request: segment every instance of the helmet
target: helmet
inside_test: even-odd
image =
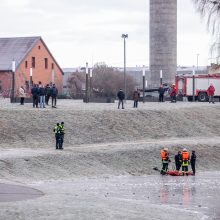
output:
[[[166,151],[168,151],[168,148],[166,147],[163,149]]]
[[[183,148],[183,151],[187,151],[187,149],[185,148]]]
[[[174,82],[172,85],[173,86],[175,86]]]

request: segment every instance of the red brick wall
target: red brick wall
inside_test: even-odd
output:
[[[10,93],[10,91],[12,83],[12,74],[9,72],[0,72],[0,86],[2,91],[0,91],[1,92],[3,92],[3,95],[7,97],[9,97]]]
[[[43,85],[49,84],[52,80],[52,62],[54,66],[55,75],[54,80],[55,78],[55,83],[58,89],[59,93],[59,95],[62,91],[62,73],[61,71],[56,64],[52,57],[47,50],[41,40],[40,40],[30,52],[20,65],[18,69],[16,71],[16,91],[19,91],[18,90],[21,85],[25,86],[25,81],[29,81],[30,79],[30,69],[32,66],[32,57],[35,57],[35,68],[32,68],[33,76],[32,75],[33,83],[37,83],[41,81]],[[49,59],[48,60],[48,67],[46,70],[45,65],[45,58]],[[26,65],[26,60],[27,62],[27,68]]]

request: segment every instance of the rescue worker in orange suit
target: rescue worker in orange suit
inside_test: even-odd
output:
[[[161,150],[161,155],[162,165],[161,174],[164,175],[165,175],[168,169],[169,162],[171,162],[169,158],[168,149],[169,148],[163,148],[165,149]]]
[[[185,173],[188,177],[188,168],[190,160],[190,155],[186,148],[184,148],[182,152],[182,173],[184,177]]]
[[[177,89],[175,84],[173,84],[172,87],[170,95],[171,101],[171,103],[176,103],[176,97]]]
[[[178,154],[175,155],[175,162],[176,170],[179,171],[181,167],[182,162],[182,158],[181,151],[178,151]]]
[[[193,149],[190,162],[193,173],[194,176],[196,172],[195,168],[196,160],[196,155],[194,150]]]

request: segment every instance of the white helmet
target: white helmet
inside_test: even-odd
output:
[[[166,147],[163,149],[166,151],[168,151],[168,148]]]
[[[187,151],[186,147],[185,149],[184,147],[183,151]]]

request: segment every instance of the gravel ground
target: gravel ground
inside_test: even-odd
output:
[[[117,187],[112,191],[119,195],[105,198],[105,194],[97,192],[97,183],[101,183],[99,191],[114,180],[116,185],[120,178],[126,183],[130,177],[135,184],[140,184],[144,187],[140,177],[148,178],[147,175],[157,174],[152,168],[161,166],[159,152],[162,147],[169,147],[172,161],[176,152],[186,145],[189,150],[196,150],[198,158],[197,165],[197,170],[200,177],[205,172],[220,172],[220,122],[218,118],[220,111],[220,104],[197,103],[179,102],[175,104],[171,103],[140,103],[139,109],[132,109],[132,102],[127,101],[125,110],[117,110],[117,103],[107,104],[82,103],[82,101],[58,100],[58,108],[53,110],[50,106],[45,109],[34,109],[30,103],[23,106],[16,104],[10,104],[8,99],[0,99],[0,119],[1,123],[0,132],[0,147],[1,151],[0,158],[0,183],[7,183],[31,186],[43,192],[45,196],[34,200],[6,203],[0,203],[0,219],[172,219],[218,219],[218,214],[207,216],[203,210],[191,209],[182,206],[177,207],[169,201],[165,204],[153,203],[153,200],[146,201],[133,196],[125,197],[126,193],[123,191],[119,193]],[[66,129],[64,151],[55,151],[54,146],[54,135],[52,130],[56,123],[61,121],[65,122]],[[125,185],[125,191],[130,189]],[[170,211],[164,213],[164,208]],[[92,193],[95,187],[96,193]],[[198,182],[196,188],[200,187]],[[191,195],[192,199],[197,197]],[[151,188],[150,183],[147,187]]]

